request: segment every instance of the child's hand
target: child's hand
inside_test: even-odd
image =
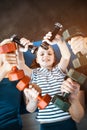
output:
[[[36,110],[37,106],[38,99],[37,98],[39,94],[39,90],[38,92],[33,86],[32,88],[32,83],[30,86],[29,84],[29,88],[25,88],[24,90],[24,94],[25,98],[26,106],[27,111],[32,112],[34,112]],[[34,83],[33,85],[35,85]],[[37,85],[36,84],[36,86],[37,86]]]
[[[51,42],[50,39],[52,35],[52,32],[48,32],[43,38],[43,41],[41,42],[46,42],[51,45],[57,44],[57,42],[61,41],[62,42],[61,36],[57,34],[53,40]]]
[[[28,51],[28,47],[29,45],[33,45],[34,44],[25,38],[22,38],[20,39],[20,43],[23,47],[24,45],[24,48],[20,46],[19,49],[19,51],[24,52]]]
[[[26,99],[30,99],[29,100],[31,99],[36,100],[40,92],[41,91],[36,90],[38,89],[32,86],[35,84],[30,84],[29,87],[30,88],[25,88],[24,91],[24,93],[26,97]],[[35,86],[36,86],[37,85],[35,85]]]

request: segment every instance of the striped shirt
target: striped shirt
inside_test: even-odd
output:
[[[52,97],[56,94],[61,95],[61,90],[60,90],[62,82],[64,81],[64,76],[65,78],[66,74],[62,72],[60,68],[59,68],[57,64],[56,67],[55,67],[51,70],[49,70],[45,68],[38,68],[33,70],[32,77],[32,82],[38,85],[39,85],[39,86],[42,90],[42,96],[46,95],[44,94],[48,94]],[[64,111],[57,107],[51,102],[50,102],[48,106],[44,109],[39,109],[39,111],[38,111],[36,119],[41,123],[48,123],[52,122],[61,121],[67,119],[71,117],[69,113],[68,112],[64,112]]]

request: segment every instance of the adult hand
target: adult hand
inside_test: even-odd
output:
[[[84,55],[85,54],[87,54],[87,37],[85,37],[85,38],[81,36],[77,36],[77,37],[70,38],[72,39],[67,42],[70,44],[72,50],[75,55],[79,52],[80,52]]]
[[[77,96],[80,90],[80,85],[76,82],[71,79],[72,78],[66,78],[68,79],[64,80],[63,84],[61,86],[61,92],[64,93],[65,92],[66,93],[70,93],[69,99],[75,99]]]

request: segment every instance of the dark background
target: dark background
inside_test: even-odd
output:
[[[61,22],[59,23],[63,24],[64,29],[72,26],[73,25],[79,26],[86,35],[87,31],[87,0],[47,0],[0,0],[0,41],[4,40],[3,39],[11,37],[14,34],[16,34],[20,36],[21,37],[25,37],[31,40],[32,41],[37,41],[42,39],[45,34],[49,31],[52,31],[54,28],[54,24],[57,22]]]

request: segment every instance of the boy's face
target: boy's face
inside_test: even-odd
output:
[[[54,52],[52,48],[51,49],[50,45],[48,50],[46,50],[41,47],[40,46],[37,52],[37,56],[36,60],[37,62],[40,66],[41,67],[48,68],[46,69],[51,69],[53,65],[55,58]]]

